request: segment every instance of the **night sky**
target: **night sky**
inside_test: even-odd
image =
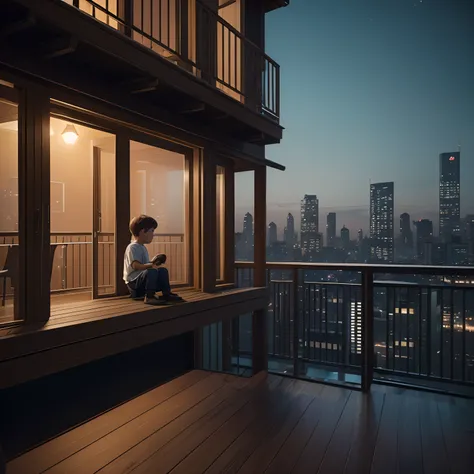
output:
[[[461,216],[474,211],[474,49],[474,0],[291,0],[290,6],[267,14],[266,51],[281,65],[281,123],[285,128],[282,144],[267,147],[267,158],[285,164],[287,172],[268,171],[268,221],[275,220],[281,237],[287,213],[293,212],[298,230],[300,200],[304,194],[317,194],[320,201],[320,226],[323,230],[327,212],[336,211],[338,230],[344,224],[351,229],[352,238],[358,228],[368,229],[369,182],[395,181],[395,229],[401,212],[409,212],[413,218],[432,218],[437,228],[438,184],[438,154],[456,150],[461,143]],[[237,230],[241,229],[243,214],[254,209],[251,177],[243,175],[237,178]]]

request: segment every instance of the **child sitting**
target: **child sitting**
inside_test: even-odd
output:
[[[124,257],[124,273],[123,277],[133,297],[139,298],[145,296],[144,300],[146,304],[157,305],[165,305],[169,302],[179,301],[183,301],[183,299],[171,291],[168,270],[160,265],[164,258],[154,259],[154,263],[150,261],[148,251],[145,245],[152,242],[155,230],[158,226],[157,222],[154,218],[145,215],[141,215],[131,220],[129,228],[134,240],[127,247]],[[155,293],[161,291],[163,296],[157,298]]]

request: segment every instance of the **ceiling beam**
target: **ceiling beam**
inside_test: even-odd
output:
[[[51,41],[43,43],[41,46],[44,52],[44,56],[46,59],[50,59],[63,56],[72,53],[76,51],[78,44],[78,39],[71,37],[58,37]]]
[[[35,25],[36,21],[35,17],[30,13],[25,16],[25,17],[21,18],[16,21],[10,23],[6,26],[0,30],[0,37],[7,37],[12,35],[23,31]]]

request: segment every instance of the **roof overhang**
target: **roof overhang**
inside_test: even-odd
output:
[[[276,9],[288,6],[290,2],[290,0],[264,0],[264,8],[266,13],[267,13]]]

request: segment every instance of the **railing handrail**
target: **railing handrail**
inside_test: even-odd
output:
[[[370,271],[375,274],[379,273],[404,274],[415,274],[444,275],[448,274],[455,275],[474,275],[474,267],[460,266],[435,266],[423,265],[379,264],[345,263],[322,263],[300,262],[266,262],[266,269],[276,269],[291,270],[295,269],[312,270],[326,270],[359,272]],[[245,261],[235,261],[235,268],[253,268],[255,262]]]

